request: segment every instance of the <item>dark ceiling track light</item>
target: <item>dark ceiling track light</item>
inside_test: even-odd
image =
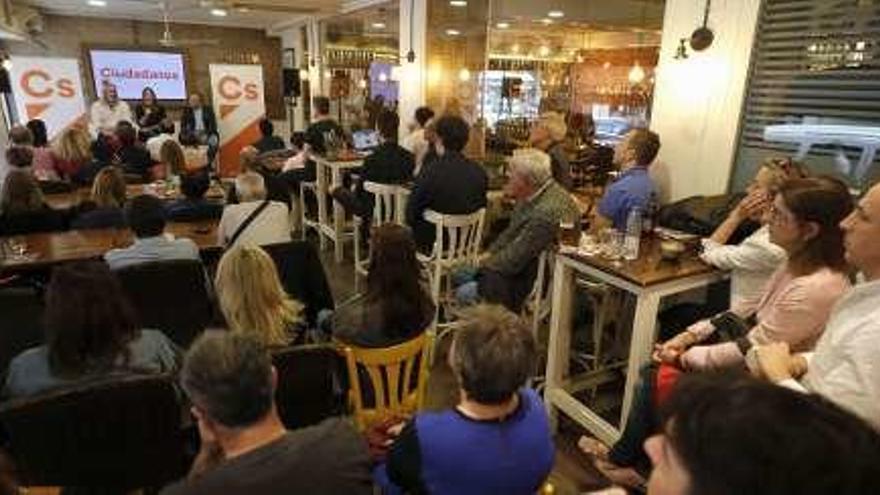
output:
[[[714,34],[712,30],[707,27],[707,22],[711,7],[711,0],[706,0],[705,8],[704,12],[703,25],[695,30],[690,37],[690,45],[693,50],[698,51],[704,50],[710,46],[714,39]]]
[[[409,25],[409,50],[407,53],[406,58],[409,63],[415,63],[416,55],[413,48],[414,33],[414,6],[415,0],[410,0]]]

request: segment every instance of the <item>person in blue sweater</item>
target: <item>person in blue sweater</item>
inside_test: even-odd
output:
[[[391,493],[400,490],[409,494],[456,495],[483,494],[532,495],[539,489],[552,469],[555,451],[544,406],[537,394],[525,385],[534,368],[536,353],[534,340],[527,326],[514,314],[500,306],[481,305],[472,308],[456,334],[450,354],[450,364],[459,382],[461,399],[456,407],[447,411],[419,413],[405,425],[390,449],[386,462],[376,473],[378,481]]]
[[[620,173],[616,180],[608,186],[598,206],[598,213],[594,221],[594,229],[610,226],[622,231],[626,228],[627,217],[631,209],[636,208],[646,209],[653,195],[657,195],[657,189],[649,174],[648,169],[658,154],[660,147],[660,140],[657,134],[646,129],[634,129],[628,133],[615,149],[614,158],[615,165],[620,166]]]

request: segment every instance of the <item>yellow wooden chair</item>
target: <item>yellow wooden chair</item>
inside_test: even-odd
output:
[[[356,424],[359,430],[364,431],[372,424],[394,415],[405,415],[414,413],[421,408],[427,382],[428,368],[426,358],[432,344],[432,338],[426,331],[417,337],[396,346],[384,348],[362,348],[346,345],[343,349],[347,365],[350,387],[350,397]],[[368,378],[374,400],[373,407],[366,407],[364,393],[369,391],[363,390],[361,378],[365,374]],[[415,387],[411,386],[413,373],[417,373],[417,381]],[[367,373],[358,373],[359,368]]]

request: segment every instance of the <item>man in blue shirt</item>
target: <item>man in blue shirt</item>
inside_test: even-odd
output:
[[[608,187],[598,206],[598,214],[594,220],[596,229],[611,225],[616,229],[623,231],[626,227],[627,215],[632,208],[637,207],[644,209],[647,207],[652,195],[656,193],[656,188],[648,172],[648,168],[655,159],[660,147],[659,135],[646,129],[634,129],[628,133],[615,149],[614,158],[615,164],[619,166],[621,172],[617,180]]]

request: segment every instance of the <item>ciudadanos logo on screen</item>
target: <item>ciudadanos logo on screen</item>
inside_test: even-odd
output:
[[[116,50],[92,50],[90,55],[96,94],[100,94],[100,89],[105,81],[115,84],[120,98],[131,100],[140,99],[144,87],[151,87],[160,100],[182,100],[186,98],[186,88],[183,58],[182,53],[158,52],[139,52]]]

